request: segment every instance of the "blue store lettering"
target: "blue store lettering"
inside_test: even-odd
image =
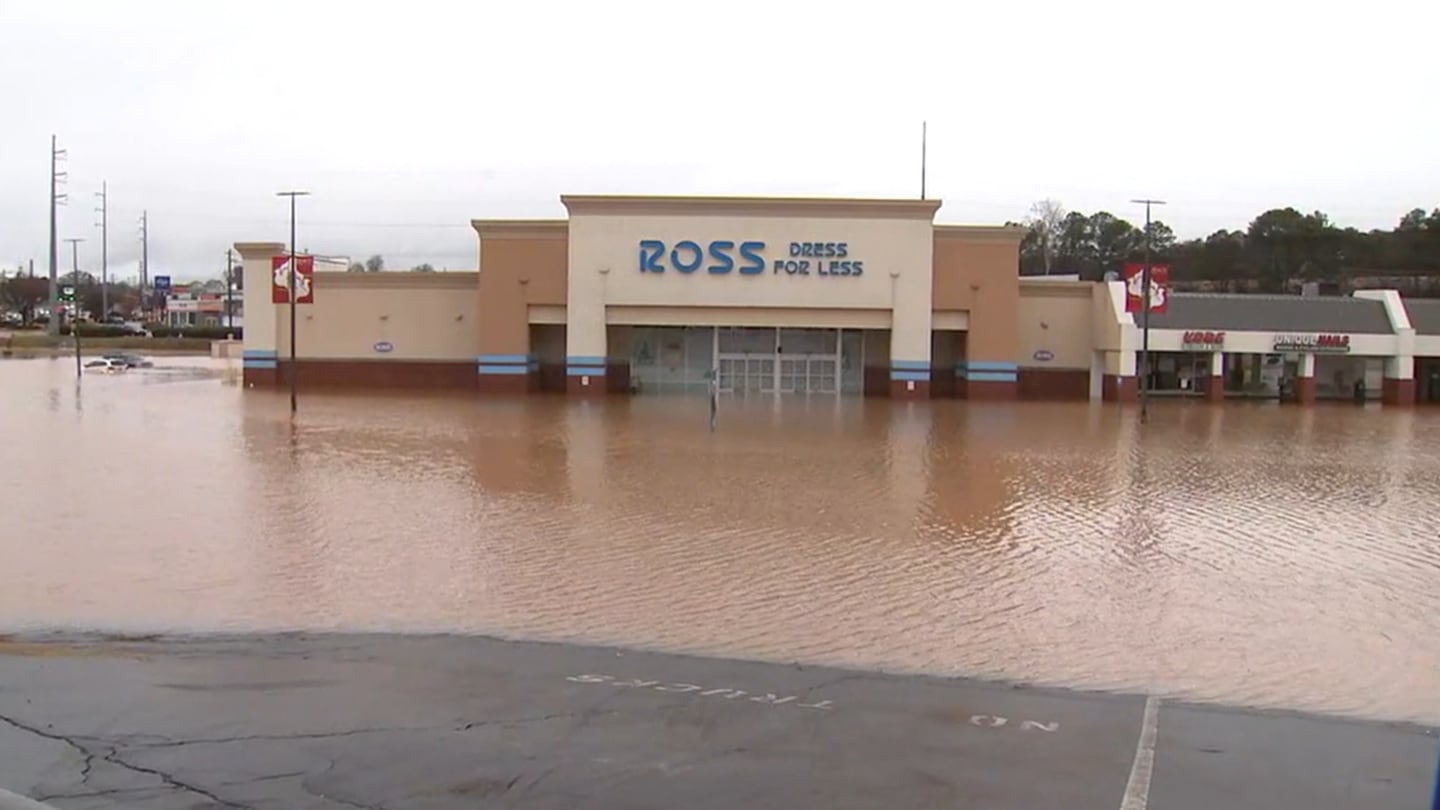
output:
[[[668,268],[687,275],[696,273],[703,266],[708,274],[723,275],[737,272],[742,275],[762,274],[767,262],[763,255],[767,243],[756,241],[736,242],[729,240],[714,240],[705,245],[693,240],[681,240],[669,245],[662,240],[646,239],[639,242],[638,267],[641,273],[664,273]],[[848,242],[789,242],[789,259],[774,259],[772,266],[773,275],[808,276],[812,275],[856,277],[863,275],[863,261],[848,259]]]

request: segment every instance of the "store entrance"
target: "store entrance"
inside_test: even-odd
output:
[[[837,394],[840,390],[841,352],[841,329],[794,329],[727,327],[718,330],[717,343],[718,388],[723,393],[762,393]]]

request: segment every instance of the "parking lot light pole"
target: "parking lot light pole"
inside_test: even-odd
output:
[[[1146,215],[1144,235],[1144,261],[1142,275],[1142,301],[1141,306],[1142,334],[1141,365],[1138,376],[1140,407],[1140,421],[1144,424],[1148,419],[1149,342],[1152,283],[1151,250],[1151,207],[1157,205],[1166,205],[1165,201],[1152,199],[1133,199],[1132,203],[1145,205]]]
[[[297,386],[296,382],[297,370],[296,331],[296,282],[297,266],[296,243],[296,198],[303,196],[308,196],[310,192],[293,190],[278,192],[277,196],[288,197],[290,201],[290,246],[287,278],[289,311],[289,350],[288,379],[290,399],[290,410],[293,416],[297,411]]]

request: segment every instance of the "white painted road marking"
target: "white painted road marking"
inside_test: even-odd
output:
[[[1144,810],[1147,806],[1154,761],[1160,700],[1153,696],[1146,699],[1136,753],[1121,805],[1119,810]]]
[[[1015,727],[1022,731],[1041,731],[1053,734],[1059,730],[1059,721],[1047,721],[1021,720]],[[969,724],[984,728],[1001,728],[1010,723],[1010,719],[1005,717],[979,714],[970,716]]]
[[[750,693],[744,690],[725,688],[708,688],[689,683],[634,679],[620,680],[613,676],[600,674],[583,674],[565,677],[570,682],[593,684],[606,684],[617,687],[651,689],[656,691],[678,693],[691,693],[707,697],[716,697],[732,700],[748,697],[748,701],[772,706],[790,704],[798,708],[828,711],[834,706],[833,701],[823,700],[808,703],[799,703],[800,698],[795,696],[781,696],[774,693]]]

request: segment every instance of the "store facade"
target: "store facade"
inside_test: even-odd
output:
[[[313,367],[321,380],[448,382],[490,393],[561,391],[576,395],[707,391],[713,373],[723,393],[857,395],[927,398],[937,389],[947,396],[1009,400],[1017,395],[1018,228],[935,225],[939,200],[885,200],[565,196],[565,220],[476,220],[481,270],[473,274],[314,274],[314,302],[305,306],[296,341],[303,376]],[[290,338],[282,305],[246,336],[254,384],[272,384],[283,376]],[[248,278],[269,287],[283,245],[240,244]],[[465,381],[459,367],[468,359],[473,379]]]
[[[1168,311],[1152,317],[1148,359],[1141,363],[1142,336],[1120,283],[1018,276],[1019,227],[936,225],[937,200],[564,196],[568,218],[553,220],[476,220],[479,272],[300,272],[302,293],[295,308],[296,379],[304,386],[444,387],[490,394],[564,393],[572,396],[698,394],[717,386],[722,395],[1133,401],[1143,374],[1154,392],[1204,398],[1286,396],[1302,403],[1362,396],[1396,404],[1440,400],[1440,302],[1413,302],[1415,326],[1398,294],[1380,290],[1339,297],[1172,294]],[[245,335],[244,380],[251,387],[283,386],[290,373],[290,312],[284,244],[240,243],[250,300]]]

